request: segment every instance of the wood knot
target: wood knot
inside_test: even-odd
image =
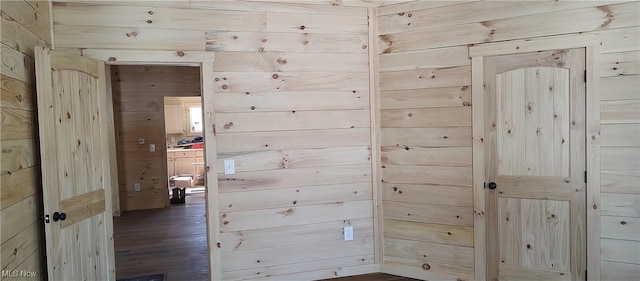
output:
[[[226,123],[224,126],[225,129],[229,129],[234,125],[233,122],[228,122],[230,123]]]
[[[308,45],[309,43],[309,41],[308,40],[304,40],[302,43],[304,44],[302,45]]]
[[[250,108],[251,110],[255,110],[257,108],[255,106],[251,106]]]
[[[594,203],[592,207],[594,210],[598,208],[597,204]]]
[[[148,20],[146,21],[148,24],[152,24],[154,22],[152,20]]]
[[[149,15],[153,15],[155,13],[152,11],[148,11],[148,12]]]
[[[304,30],[305,28],[305,27],[303,24],[301,27],[300,25],[300,30]]]
[[[466,107],[471,106],[471,103],[469,102],[465,102],[467,101],[463,102],[463,106],[468,106]]]
[[[177,54],[179,57],[184,57],[185,53],[182,51],[178,51]]]
[[[238,36],[234,36],[236,35],[232,36],[233,41],[234,40],[237,40],[238,38]]]
[[[399,16],[404,16],[405,13],[403,12],[398,13]]]
[[[277,63],[282,65],[287,64],[287,60],[285,59],[278,58],[277,61]]]
[[[431,266],[427,263],[425,263],[421,266],[423,270],[430,270],[431,268]]]
[[[366,45],[362,45],[362,49],[366,49],[369,47]]]
[[[621,225],[625,225],[628,223],[625,221],[621,221],[620,223]]]
[[[228,87],[227,85],[222,85],[221,88],[225,90],[229,88]]]
[[[110,57],[109,56],[108,61],[115,61],[118,60],[114,57]]]
[[[261,41],[262,43],[266,43],[268,40],[265,38],[264,37]]]
[[[408,13],[407,16],[408,17],[412,17],[412,13]]]
[[[216,244],[217,248],[221,248],[221,243],[219,242]]]
[[[277,74],[273,74],[272,77],[274,79],[278,79],[279,77],[279,75]]]
[[[407,113],[409,114],[406,116],[411,117],[414,115],[412,113]]]

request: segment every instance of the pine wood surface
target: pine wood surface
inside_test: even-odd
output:
[[[173,205],[171,208],[133,211],[124,212],[121,216],[114,218],[114,234],[116,258],[116,273],[118,279],[155,274],[165,274],[165,281],[182,280],[208,280],[205,213],[204,193],[195,193],[186,196],[186,205]],[[357,281],[409,281],[414,279],[379,273],[332,279],[330,280]]]

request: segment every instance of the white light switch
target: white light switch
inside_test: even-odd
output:
[[[235,174],[235,161],[232,159],[226,159],[228,160],[224,160],[224,173],[227,174]]]
[[[155,152],[156,148],[155,149],[155,144],[150,144],[149,147],[150,152]]]
[[[137,192],[139,192],[141,189],[140,183],[135,183],[134,186],[134,190]]]
[[[346,241],[350,241],[354,239],[353,232],[353,226],[346,226],[348,227],[344,227],[344,240]]]

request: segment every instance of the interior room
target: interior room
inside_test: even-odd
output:
[[[416,0],[200,0],[140,1],[18,0],[1,2],[2,36],[2,120],[1,250],[2,280],[321,280],[341,277],[353,280],[523,280],[640,280],[640,16],[640,1],[438,1]]]

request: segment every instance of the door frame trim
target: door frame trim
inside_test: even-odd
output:
[[[115,49],[83,49],[82,56],[105,62],[105,72],[110,73],[106,68],[110,65],[161,65],[184,66],[196,66],[200,68],[201,82],[201,95],[204,117],[204,134],[206,197],[206,218],[209,271],[209,280],[222,280],[221,263],[220,232],[220,223],[218,193],[218,185],[216,168],[217,158],[215,120],[215,113],[213,71],[215,56],[213,52],[184,51],[158,51]],[[114,194],[118,189],[117,182],[114,189],[112,184],[111,197],[117,198]],[[110,80],[107,84],[108,90],[107,94],[111,96]],[[113,130],[113,114],[110,121],[111,130]],[[115,156],[115,147],[111,153]]]
[[[486,220],[485,214],[486,208],[484,183],[485,179],[484,119],[484,69],[483,64],[485,56],[506,55],[530,52],[563,49],[586,48],[586,127],[586,167],[587,171],[586,196],[586,211],[587,229],[586,250],[588,274],[587,280],[600,280],[600,235],[601,231],[600,204],[600,63],[600,55],[601,35],[597,33],[587,33],[546,37],[502,42],[487,43],[469,47],[469,55],[471,59],[472,71],[472,127],[474,214],[474,240],[475,280],[486,280],[487,269]]]

